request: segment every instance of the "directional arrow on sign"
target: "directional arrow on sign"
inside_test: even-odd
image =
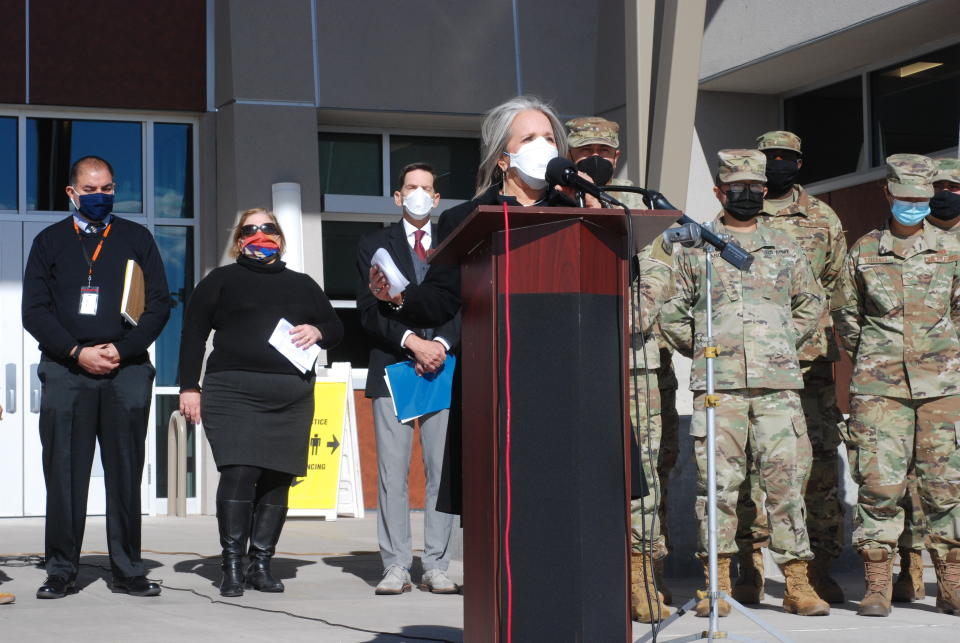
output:
[[[328,441],[325,445],[331,448],[331,454],[333,454],[340,445],[340,444],[335,435],[332,435],[332,441]]]

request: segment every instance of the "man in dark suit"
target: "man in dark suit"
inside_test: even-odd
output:
[[[376,594],[400,594],[411,589],[410,573],[412,550],[407,482],[413,437],[413,423],[402,423],[397,419],[383,371],[388,364],[413,359],[418,374],[434,372],[444,364],[447,354],[457,346],[460,334],[460,314],[436,328],[412,328],[384,316],[367,285],[372,256],[379,248],[384,248],[405,277],[415,284],[422,282],[428,270],[427,255],[436,238],[436,227],[429,221],[429,213],[439,202],[433,169],[425,163],[414,163],[400,170],[399,188],[394,194],[394,202],[403,210],[403,218],[389,227],[362,238],[358,247],[358,304],[362,325],[371,342],[366,394],[373,402],[378,459],[378,535],[385,574],[376,589]],[[422,588],[435,593],[455,593],[459,588],[445,575],[449,562],[447,550],[453,524],[453,516],[436,510],[447,431],[449,409],[419,417],[421,444],[426,477],[425,524]]]

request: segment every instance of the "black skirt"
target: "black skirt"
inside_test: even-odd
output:
[[[201,414],[204,430],[211,445],[213,455],[218,468],[230,465],[250,465],[300,476],[306,475],[309,434],[314,413],[314,380],[312,372],[306,376],[240,371],[222,371],[205,374],[201,400]]]

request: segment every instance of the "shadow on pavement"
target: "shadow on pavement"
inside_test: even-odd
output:
[[[429,642],[434,641],[440,642],[459,643],[463,642],[463,629],[446,626],[426,625],[404,626],[398,634],[379,634],[363,643],[395,643],[421,641]]]
[[[209,581],[215,586],[219,586],[221,578],[221,557],[189,559],[177,562],[173,567],[174,571],[180,573],[190,573],[195,574]],[[282,557],[274,557],[271,562],[271,570],[273,577],[280,581],[296,578],[298,568],[309,565],[317,564],[314,561]]]
[[[329,566],[341,568],[343,572],[355,575],[372,587],[376,587],[383,575],[383,568],[379,552],[375,551],[352,551],[348,555],[323,557],[322,561]],[[419,565],[419,558],[415,556],[414,561],[415,566]]]
[[[105,555],[85,555],[80,558],[80,569],[76,581],[76,587],[77,591],[81,591],[98,580],[102,580],[109,585],[113,576],[111,568],[109,556]],[[149,578],[151,570],[164,566],[163,564],[157,561],[149,559],[143,559],[143,563]]]

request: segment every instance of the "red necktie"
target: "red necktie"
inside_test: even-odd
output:
[[[421,261],[426,261],[427,254],[425,249],[422,243],[422,238],[426,233],[422,230],[416,230],[414,234],[415,238],[414,250],[417,255]]]

